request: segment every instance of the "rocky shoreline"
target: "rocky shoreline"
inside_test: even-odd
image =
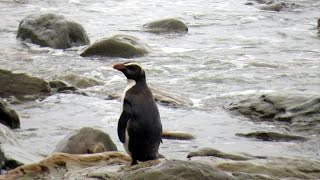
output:
[[[36,77],[0,69],[0,162],[1,172],[0,179],[83,179],[87,178],[96,179],[287,179],[320,179],[320,160],[312,160],[300,157],[272,157],[243,154],[229,153],[206,147],[194,152],[189,152],[185,159],[170,159],[160,158],[154,161],[143,162],[134,166],[129,166],[130,156],[118,151],[116,146],[108,134],[89,127],[84,127],[76,132],[71,133],[57,145],[56,151],[47,157],[26,151],[21,147],[13,129],[20,128],[19,115],[10,105],[12,104],[44,99],[56,93],[72,93],[89,96],[83,89],[104,83],[96,80],[82,77],[67,76],[49,81]],[[310,136],[320,136],[320,95],[300,92],[273,92],[275,93],[260,94],[226,105],[224,109],[233,114],[248,117],[247,120],[284,127],[282,132],[270,132],[260,131],[238,134],[234,135],[246,138],[253,138],[264,141],[303,141],[308,141]],[[20,22],[17,38],[29,42],[42,46],[60,49],[88,45],[88,47],[79,54],[84,57],[93,56],[100,56],[130,58],[144,56],[150,52],[148,45],[141,40],[127,35],[120,35],[104,38],[90,45],[90,41],[83,27],[77,23],[67,20],[63,17],[49,13],[44,15],[36,16],[29,16]],[[188,27],[182,22],[171,18],[145,24],[141,30],[150,33],[188,33]],[[190,99],[169,93],[156,87],[152,87],[155,99],[160,104],[174,107],[193,108],[193,103]],[[196,139],[192,134],[181,132],[173,132],[167,131],[162,133],[165,139],[187,140]],[[291,6],[280,2],[263,3],[258,7],[262,10],[278,11]],[[56,26],[61,28],[52,29],[53,33],[47,36],[43,36],[43,31]],[[121,97],[117,91],[115,94],[109,94],[110,99]],[[67,35],[60,39],[55,38],[60,34]]]

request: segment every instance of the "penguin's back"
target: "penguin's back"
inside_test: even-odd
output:
[[[151,91],[150,90],[147,85],[144,86],[136,85],[130,89],[126,92],[125,99],[130,105],[133,112],[133,116],[130,120],[127,125],[127,130],[130,138],[129,145],[129,150],[131,154],[136,156],[138,160],[143,161],[152,159],[156,159],[156,158],[161,140],[162,127],[159,112]]]

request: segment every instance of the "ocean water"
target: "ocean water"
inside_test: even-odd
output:
[[[249,122],[245,117],[233,115],[223,109],[223,105],[236,101],[240,98],[266,92],[285,90],[320,92],[320,38],[317,32],[317,20],[320,16],[320,4],[318,0],[283,1],[299,5],[279,12],[263,11],[253,6],[247,6],[245,0],[189,0],[177,1],[161,0],[157,1],[147,0],[112,0],[108,1],[94,0],[24,0],[18,1],[0,0],[0,68],[28,74],[50,80],[72,75],[97,79],[102,85],[82,89],[91,96],[85,96],[70,94],[57,94],[49,97],[42,101],[36,101],[13,106],[20,114],[22,128],[16,131],[22,145],[26,150],[45,155],[50,154],[61,139],[73,130],[88,126],[98,128],[110,134],[120,151],[124,150],[116,134],[117,123],[120,113],[120,102],[116,100],[105,100],[109,94],[123,91],[126,85],[125,77],[120,73],[112,69],[112,64],[127,61],[129,59],[104,57],[98,58],[84,58],[79,56],[82,47],[65,50],[56,50],[19,42],[16,37],[19,22],[29,14],[51,12],[60,14],[83,25],[92,43],[97,40],[117,34],[127,34],[139,38],[151,47],[151,52],[147,56],[133,59],[142,63],[146,71],[148,84],[188,98],[195,102],[192,108],[173,108],[159,105],[164,130],[189,132],[197,138],[191,141],[164,140],[159,152],[170,158],[185,158],[190,151],[205,147],[210,147],[229,152],[243,152],[255,155],[282,156],[305,156],[319,159],[319,137],[313,137],[309,142],[264,142],[235,136],[236,133],[244,133],[261,130],[284,132],[281,128],[270,124]],[[181,19],[189,28],[189,32],[183,35],[171,34],[153,34],[139,31],[144,23],[156,20],[171,17]]]

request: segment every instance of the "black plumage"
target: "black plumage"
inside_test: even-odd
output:
[[[151,91],[150,90],[146,82],[145,73],[140,64],[136,62],[126,62],[128,63],[114,65],[113,68],[122,72],[128,78],[128,85],[124,93],[122,102],[123,104],[122,112],[118,124],[118,135],[120,140],[124,145],[126,150],[132,159],[132,165],[137,164],[137,161],[143,161],[152,160],[157,158],[159,146],[161,141],[162,127],[159,112]]]

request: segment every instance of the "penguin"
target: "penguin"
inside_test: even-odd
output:
[[[157,159],[159,146],[162,141],[162,126],[159,111],[154,99],[153,95],[146,82],[145,72],[140,63],[136,62],[125,62],[127,63],[113,65],[113,68],[122,72],[127,77],[127,86],[124,91],[122,97],[122,111],[118,123],[117,131],[119,139],[122,142],[127,153],[131,156],[132,160],[131,165],[139,164],[138,162]]]

